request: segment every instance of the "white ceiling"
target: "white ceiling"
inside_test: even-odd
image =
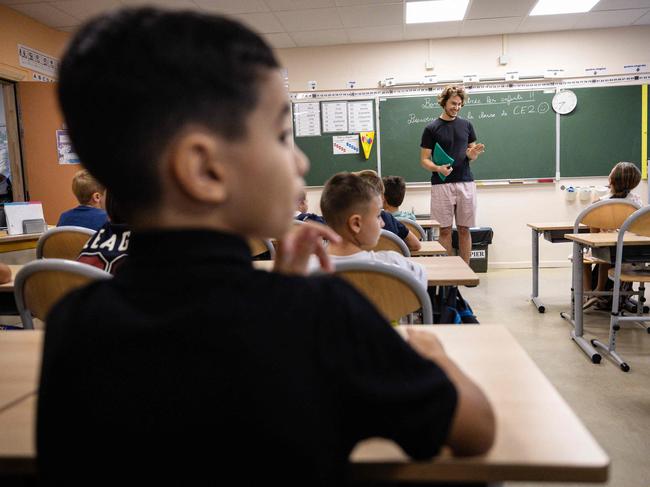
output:
[[[95,14],[121,6],[152,5],[176,9],[189,9],[226,14],[243,22],[264,35],[268,42],[276,48],[282,48],[466,36],[473,36],[548,31],[616,27],[636,25],[650,25],[650,0],[601,0],[589,13],[528,17],[537,0],[471,0],[464,21],[405,25],[404,20],[405,0],[47,0],[0,0],[0,3],[54,28],[65,31],[74,31],[79,24]]]

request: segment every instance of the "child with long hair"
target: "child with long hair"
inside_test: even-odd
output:
[[[631,191],[637,187],[641,179],[641,173],[635,164],[628,162],[619,162],[614,166],[609,175],[609,194],[600,199],[602,200],[611,199],[625,199],[640,207],[643,203],[639,195]],[[584,303],[583,308],[587,309],[593,306],[597,309],[611,309],[611,302],[609,296],[593,296]],[[608,271],[611,266],[610,264],[598,264],[598,277],[595,291],[605,291],[608,280]],[[586,286],[590,288],[592,280],[591,264],[584,264],[584,275]]]

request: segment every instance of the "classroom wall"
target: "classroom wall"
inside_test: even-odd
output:
[[[316,80],[318,90],[347,90],[347,81],[356,80],[359,88],[377,88],[379,80],[393,76],[398,81],[420,81],[425,75],[434,74],[441,79],[458,78],[466,74],[475,74],[485,77],[499,77],[510,71],[518,71],[523,75],[543,74],[545,69],[564,69],[567,76],[583,76],[585,67],[606,66],[612,71],[620,71],[624,64],[650,63],[650,26],[633,26],[633,27],[487,36],[350,45],[284,49],[276,51],[282,65],[288,69],[290,91],[307,91],[307,81]],[[510,62],[504,66],[498,65],[498,58],[503,52],[510,56]],[[425,70],[425,62],[429,57],[435,66],[432,71]]]
[[[27,186],[31,200],[43,202],[45,216],[48,223],[55,224],[61,211],[77,205],[70,189],[71,176],[80,166],[58,166],[57,159],[55,130],[62,127],[62,119],[55,101],[55,84],[32,81],[33,71],[19,65],[17,44],[23,44],[59,59],[71,34],[53,29],[42,24],[7,7],[0,5],[0,77],[12,81],[23,81],[18,88],[17,92],[21,118],[23,163]]]
[[[16,81],[32,79],[32,71],[19,65],[17,44],[22,44],[58,58],[61,54],[70,35],[66,32],[62,32],[46,26],[3,5],[0,5],[0,78]]]
[[[42,201],[46,223],[55,225],[62,212],[78,205],[71,189],[72,175],[81,169],[81,165],[59,165],[56,141],[56,130],[63,128],[63,119],[58,106],[56,95],[57,83],[21,82],[18,87],[18,96],[22,121],[23,160],[25,168],[30,201]]]
[[[567,76],[581,76],[587,67],[606,66],[612,71],[619,71],[624,64],[650,63],[650,26],[635,27],[443,39],[307,48],[277,49],[279,59],[288,72],[291,91],[306,91],[306,81],[317,80],[319,90],[345,90],[348,80],[356,80],[359,88],[377,88],[379,80],[392,76],[398,81],[416,81],[428,74],[437,74],[440,79],[461,77],[464,73],[488,77],[503,76],[506,71],[520,71],[521,75],[543,73],[546,68],[564,69]],[[483,187],[478,189],[478,205],[477,226],[492,226],[495,232],[493,244],[489,247],[489,263],[492,268],[507,267],[526,267],[531,265],[531,233],[526,222],[572,221],[585,206],[583,202],[566,203],[560,185],[599,186],[607,184],[606,178],[562,179],[559,183],[520,187]],[[542,266],[569,266],[570,244],[553,244],[543,241],[540,245],[540,261]],[[414,208],[416,213],[429,213],[429,187],[408,189],[404,205],[408,209]],[[320,189],[308,190],[308,200],[313,211],[319,211]],[[648,187],[645,181],[635,190],[647,202]],[[510,64],[499,67],[498,58],[503,52],[510,56]],[[434,71],[427,71],[424,66],[429,54],[435,66]]]

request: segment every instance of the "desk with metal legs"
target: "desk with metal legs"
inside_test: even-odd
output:
[[[573,325],[571,337],[590,358],[593,363],[600,363],[602,357],[584,337],[583,307],[583,249],[590,247],[597,253],[599,258],[607,258],[611,261],[611,248],[615,249],[618,237],[618,232],[602,232],[596,233],[565,234],[565,238],[573,242],[572,287],[572,309],[570,315],[562,311],[561,316]],[[628,232],[624,238],[624,246],[650,247],[650,237],[639,236]],[[624,252],[623,260],[627,260]],[[603,252],[603,250],[610,250],[610,252]]]
[[[433,219],[417,219],[416,222],[424,229],[427,236],[427,240],[429,241],[438,239],[440,225],[438,221]]]
[[[527,226],[531,228],[532,232],[532,289],[531,300],[541,314],[545,312],[545,307],[539,297],[539,235],[543,234],[545,239],[552,243],[559,243],[568,242],[564,235],[574,229],[574,223],[562,222],[560,223],[528,223]],[[590,230],[585,226],[580,226],[580,232],[587,232]]]

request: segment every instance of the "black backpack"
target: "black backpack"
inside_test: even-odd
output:
[[[480,324],[468,303],[462,296],[456,286],[440,286],[437,291],[434,302],[434,323],[441,324]]]

